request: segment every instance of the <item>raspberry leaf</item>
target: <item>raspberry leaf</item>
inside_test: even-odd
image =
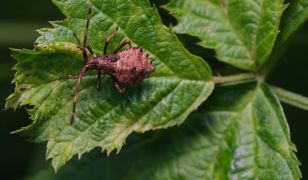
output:
[[[57,179],[83,179],[91,175],[92,179],[149,179],[153,180],[168,179],[270,179],[300,179],[299,163],[294,153],[295,147],[291,142],[289,128],[281,106],[272,90],[265,84],[253,81],[249,81],[241,83],[220,86],[200,109],[191,115],[181,127],[175,127],[164,131],[152,133],[145,138],[139,136],[130,141],[124,151],[119,155],[106,158],[95,152],[85,156],[81,161],[72,161],[58,173]],[[42,175],[46,169],[32,178],[37,179],[52,179],[50,174]],[[144,139],[143,143],[139,144],[136,139]],[[116,169],[118,173],[110,173]]]
[[[290,0],[288,7],[284,13],[281,21],[281,32],[278,37],[277,44],[278,47],[282,46],[289,37],[308,19],[308,0],[292,0],[291,2]]]
[[[227,63],[244,70],[258,70],[267,62],[272,51],[279,30],[280,20],[283,11],[287,6],[283,4],[284,0],[275,0],[269,1],[265,0],[261,1],[243,0],[244,1],[234,0],[225,1],[203,0],[171,0],[166,8],[178,20],[178,24],[174,28],[177,33],[185,33],[197,37],[201,40],[199,44],[204,47],[214,49],[219,60]]]
[[[39,30],[40,36],[36,42],[35,50],[13,49],[13,56],[18,62],[15,68],[17,72],[14,81],[16,85],[15,93],[7,98],[7,107],[17,108],[26,105],[30,105],[29,113],[33,122],[29,126],[17,131],[37,142],[48,141],[47,148],[47,159],[52,159],[53,167],[57,170],[76,154],[80,156],[96,147],[100,147],[109,153],[115,150],[119,151],[125,142],[126,138],[133,132],[142,133],[146,131],[170,127],[181,124],[191,112],[195,110],[212,93],[213,85],[211,78],[211,71],[206,62],[202,59],[189,53],[183,46],[171,30],[165,27],[162,23],[157,10],[144,0],[121,1],[105,0],[54,0],[53,1],[68,18],[63,21],[53,22],[53,28],[47,28]],[[76,120],[73,125],[69,125],[69,120],[72,110],[72,101],[76,80],[63,78],[63,74],[78,74],[82,66],[82,54],[78,42],[75,38],[73,32],[82,40],[89,5],[93,7],[93,13],[90,24],[88,43],[98,55],[102,54],[103,42],[118,26],[121,33],[114,39],[109,51],[115,48],[118,43],[125,38],[130,40],[145,51],[153,61],[156,71],[150,78],[135,86],[129,88],[125,94],[120,94],[114,86],[110,78],[106,76],[102,82],[102,91],[97,91],[95,87],[96,71],[87,73],[81,84]]]

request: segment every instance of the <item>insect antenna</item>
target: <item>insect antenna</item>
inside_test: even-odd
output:
[[[82,51],[83,49],[83,57],[84,63],[85,65],[88,60],[87,52],[86,50],[88,46],[87,42],[89,31],[90,20],[92,15],[92,6],[89,6],[88,9],[88,13],[87,17],[86,26],[84,33],[83,44]],[[91,49],[90,52],[92,51]]]
[[[78,99],[78,95],[80,88],[81,81],[87,70],[86,66],[83,66],[82,70],[80,72],[77,83],[74,94],[73,101],[73,108],[71,117],[70,122],[71,126],[72,125],[75,119],[76,115],[76,110]]]
[[[86,66],[88,59],[87,50],[86,50],[88,46],[87,44],[87,40],[89,31],[90,20],[92,15],[92,6],[89,6],[88,9],[87,19],[86,23],[86,27],[84,33],[83,45],[82,49],[83,59],[84,65],[80,72],[77,83],[76,88],[74,93],[73,104],[73,108],[71,117],[70,122],[71,126],[72,125],[75,119],[76,115],[76,110],[78,98],[79,88],[80,90],[80,85],[81,81],[87,70]],[[77,36],[76,36],[78,40],[76,40],[80,42],[80,41]],[[90,52],[92,51],[91,49]]]

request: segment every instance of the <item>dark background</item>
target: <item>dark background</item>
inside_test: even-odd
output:
[[[25,138],[9,133],[15,130],[30,123],[27,115],[24,110],[16,110],[18,111],[8,110],[4,111],[5,98],[14,91],[14,86],[11,82],[14,75],[12,68],[15,62],[10,56],[9,47],[20,48],[32,48],[34,40],[39,36],[34,30],[44,27],[50,27],[47,21],[63,19],[63,16],[57,8],[52,4],[50,0],[33,0],[29,1],[11,0],[9,1],[2,1],[0,9],[0,108],[0,140],[1,144],[0,153],[1,158],[0,179],[22,179],[36,173],[46,165],[44,158],[45,148],[45,144],[36,144],[28,142]],[[286,51],[281,59],[279,64],[269,76],[268,81],[273,84],[303,95],[308,96],[308,24],[306,23],[292,36],[287,45]],[[285,112],[290,126],[292,141],[296,144],[298,151],[297,155],[302,164],[301,168],[304,177],[308,176],[308,139],[307,135],[308,119],[308,112],[286,105],[284,105]],[[206,59],[211,58],[213,52],[192,45],[196,39],[190,38],[185,36],[181,36],[181,40],[194,52],[202,56]],[[160,10],[165,23],[175,23],[173,19],[167,16],[165,11]]]

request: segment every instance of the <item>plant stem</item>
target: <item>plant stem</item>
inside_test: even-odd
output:
[[[281,88],[275,87],[272,86],[272,90],[273,89],[280,100],[285,103],[308,111],[308,98],[298,94],[285,90]]]
[[[258,76],[254,73],[244,73],[242,74],[233,75],[227,76],[214,76],[213,79],[214,83],[218,84],[227,83],[235,82],[240,81],[251,79],[253,79],[257,77]]]

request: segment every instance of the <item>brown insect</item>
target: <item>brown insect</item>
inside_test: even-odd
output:
[[[93,8],[89,7],[88,14],[82,47],[84,64],[78,76],[68,75],[64,75],[67,77],[77,79],[77,83],[74,95],[73,102],[73,108],[70,123],[73,124],[76,114],[76,108],[78,99],[78,95],[81,81],[86,72],[90,70],[96,69],[98,73],[96,84],[96,87],[99,91],[100,87],[101,79],[103,75],[109,75],[111,76],[116,87],[120,93],[124,93],[125,89],[122,85],[129,85],[131,86],[139,82],[148,77],[150,73],[154,72],[155,69],[152,63],[147,54],[142,51],[142,49],[135,47],[131,47],[131,41],[125,40],[111,53],[107,53],[108,46],[111,40],[117,33],[117,27],[115,32],[111,36],[106,39],[103,51],[104,55],[100,56],[96,56],[91,48],[87,45],[87,39],[90,20],[92,13],[92,9]],[[127,45],[129,45],[129,49],[123,51],[119,51]],[[92,54],[92,58],[88,59],[87,50]],[[79,39],[75,33],[74,35],[79,43],[80,45],[81,43]]]

